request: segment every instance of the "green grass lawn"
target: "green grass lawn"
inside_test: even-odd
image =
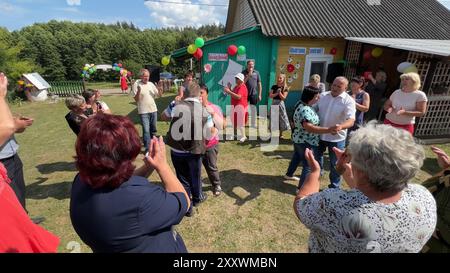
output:
[[[308,230],[297,220],[292,207],[296,186],[294,182],[283,181],[282,177],[287,169],[293,148],[289,141],[284,141],[276,152],[262,152],[257,142],[250,142],[243,146],[234,141],[220,143],[219,164],[224,192],[220,197],[213,198],[206,174],[203,171],[204,190],[209,196],[208,200],[198,208],[198,213],[192,218],[185,218],[177,228],[184,240],[190,252],[307,252]],[[20,146],[20,155],[23,161],[27,190],[27,208],[32,216],[44,216],[48,219],[42,225],[61,238],[59,252],[70,252],[66,245],[72,241],[81,243],[81,252],[90,252],[89,248],[81,242],[72,227],[69,215],[69,203],[71,184],[76,173],[73,157],[75,153],[74,148],[75,136],[69,128],[64,118],[68,111],[62,101],[58,103],[37,103],[12,106],[13,112],[32,117],[36,122],[25,133],[16,135]],[[119,95],[117,96],[106,96],[102,99],[108,104],[115,114],[128,115],[135,123],[140,133],[141,131],[135,106],[130,96]],[[413,182],[422,181],[438,171],[438,166],[429,148],[426,146],[427,156],[423,169]],[[159,109],[163,110],[174,96],[158,99]],[[158,122],[158,134],[165,134],[169,128],[167,122]],[[450,154],[450,144],[436,145],[442,148]],[[327,187],[327,172],[322,181],[322,187]],[[149,180],[159,183],[159,177],[154,174]],[[141,165],[140,157],[136,164]]]

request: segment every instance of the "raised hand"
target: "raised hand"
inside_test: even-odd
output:
[[[162,137],[158,138],[154,137],[151,141],[151,142],[149,146],[149,151],[144,160],[145,162],[156,170],[159,171],[164,168],[169,166],[168,165],[166,155],[165,143],[164,142]]]
[[[311,172],[318,171],[320,172],[320,165],[316,159],[315,160],[313,152],[309,149],[307,148],[305,151],[305,157],[308,162],[309,167],[310,165],[311,171]]]
[[[0,98],[5,98],[7,94],[7,90],[8,80],[6,76],[2,73],[0,73]]]
[[[338,159],[336,163],[336,171],[341,175],[347,172],[349,172],[351,175],[351,166],[350,162],[351,158],[346,151],[343,151],[335,147],[334,146],[333,150],[335,154],[337,159]]]
[[[450,166],[450,157],[442,150],[434,146],[432,146],[431,149],[436,155],[439,166],[443,169],[449,168]]]

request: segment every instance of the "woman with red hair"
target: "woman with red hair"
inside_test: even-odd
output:
[[[59,238],[37,225],[33,223],[22,206],[13,190],[9,184],[11,182],[7,175],[7,171],[1,162],[0,165],[0,253],[45,253],[56,252],[59,244]],[[7,77],[2,73],[0,73],[0,147],[13,135],[16,129],[14,123],[13,117],[10,111],[5,99],[7,91]]]
[[[181,222],[190,205],[190,201],[185,190],[168,165],[166,157],[165,145],[162,139],[153,138],[149,146],[149,151],[144,160],[145,164],[140,168],[135,170],[133,163],[140,152],[140,139],[133,123],[126,117],[112,115],[98,114],[83,122],[76,144],[76,163],[79,173],[75,178],[72,188],[70,207],[71,220],[75,230],[81,239],[96,252],[170,253],[175,252],[187,252],[186,248],[182,239],[174,230],[174,226]],[[159,175],[164,188],[151,183],[147,179],[155,169]]]

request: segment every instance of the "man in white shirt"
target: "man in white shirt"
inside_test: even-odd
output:
[[[146,153],[148,150],[150,141],[157,132],[157,107],[155,101],[156,97],[161,97],[163,93],[162,87],[158,83],[158,88],[151,82],[149,81],[150,77],[150,72],[146,69],[141,69],[140,74],[141,79],[135,82],[132,88],[132,93],[137,104],[138,111],[141,121],[143,129],[143,140]]]
[[[355,102],[346,91],[349,83],[345,77],[337,77],[332,84],[331,91],[322,93],[319,101],[316,106],[320,120],[320,127],[333,127],[334,129],[332,134],[322,134],[320,138],[319,148],[318,152],[319,156],[318,160],[323,170],[323,154],[328,147],[330,162],[330,183],[329,188],[340,188],[340,175],[335,168],[337,159],[332,147],[336,147],[341,150],[345,149],[345,143],[347,135],[347,129],[353,127],[355,120],[356,107]]]

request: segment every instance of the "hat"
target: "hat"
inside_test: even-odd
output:
[[[239,74],[235,75],[235,79],[236,78],[242,81],[243,83],[245,78],[244,75],[241,73],[237,73]]]

